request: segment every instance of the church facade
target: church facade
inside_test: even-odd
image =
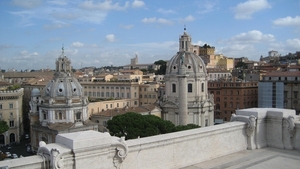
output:
[[[180,36],[179,41],[179,50],[176,55],[173,56],[169,62],[166,69],[165,80],[165,94],[161,100],[160,105],[162,108],[162,117],[164,120],[168,120],[172,121],[175,125],[195,124],[203,127],[206,126],[214,125],[214,102],[213,95],[208,93],[208,88],[207,84],[208,80],[207,71],[204,63],[202,59],[193,52],[191,41],[191,37],[187,33],[185,29],[183,35]]]
[[[64,54],[63,50],[61,55],[56,61],[56,70],[54,74],[54,78],[45,86],[43,91],[38,90],[36,88],[32,90],[31,95],[30,107],[31,107],[30,113],[31,133],[31,143],[33,148],[37,148],[39,141],[43,141],[47,143],[51,143],[55,142],[55,135],[62,133],[69,133],[78,131],[93,130],[98,131],[98,126],[89,120],[88,113],[88,99],[84,96],[84,92],[82,87],[75,77],[72,76],[71,68],[71,62]]]

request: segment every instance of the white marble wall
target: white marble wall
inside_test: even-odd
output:
[[[97,168],[108,169],[118,168],[131,169],[149,169],[158,168],[166,169],[179,168],[248,149],[259,149],[267,146],[271,147],[300,150],[300,122],[298,117],[293,110],[275,109],[261,109],[252,108],[237,111],[236,121],[214,126],[172,133],[149,137],[125,141],[119,138],[110,136],[108,133],[101,133],[94,131],[87,131],[57,135],[56,143],[50,144],[41,144],[39,150],[39,155],[24,158],[5,161],[0,161],[0,166],[7,166],[11,169],[42,168],[43,164],[43,158],[49,160],[49,165],[53,168],[62,168],[67,169],[80,168],[99,169]],[[249,135],[249,124],[247,118],[255,116],[256,121],[253,133]],[[242,119],[246,119],[242,123]]]

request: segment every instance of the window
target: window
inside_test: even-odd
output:
[[[294,97],[295,99],[298,98],[298,91],[294,91]]]
[[[204,92],[204,83],[202,83],[201,86],[201,91]]]
[[[284,98],[287,98],[288,92],[289,91],[284,91]]]
[[[134,95],[135,99],[137,97],[137,93],[135,91]]]
[[[14,127],[14,120],[10,120],[9,125],[9,127]]]
[[[12,119],[13,115],[13,112],[10,112],[10,116]]]
[[[11,102],[9,105],[10,110],[11,109],[13,108],[13,104]]]
[[[43,119],[46,120],[47,118],[47,113],[45,111],[43,114]]]
[[[82,121],[81,120],[81,112],[77,112],[76,115],[76,122]]]
[[[0,109],[2,109],[2,104],[0,104]]]
[[[144,95],[144,98],[147,98],[147,95]]]
[[[119,107],[119,103],[117,103],[117,107]]]
[[[130,96],[128,92],[127,94],[127,98],[130,98]]]
[[[59,119],[62,120],[62,112],[59,112]]]
[[[137,101],[134,101],[134,105],[137,105]]]
[[[188,85],[188,92],[191,93],[192,91],[192,84],[190,82]]]
[[[110,108],[114,107],[113,106],[113,104],[110,104]]]
[[[172,92],[175,93],[176,93],[176,84],[172,84]]]
[[[142,98],[142,95],[140,95],[140,98]]]

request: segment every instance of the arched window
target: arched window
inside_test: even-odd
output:
[[[190,82],[188,85],[188,92],[191,93],[192,91],[192,84]]]
[[[10,143],[16,142],[15,141],[15,135],[16,134],[12,133],[10,135]]]
[[[62,118],[62,112],[60,110],[59,115],[59,120],[62,120],[63,116]]]
[[[175,93],[176,93],[176,84],[172,84],[172,92]]]
[[[5,138],[3,134],[1,134],[0,137],[0,143],[1,145],[5,145]]]
[[[216,104],[216,110],[220,110],[220,104]]]

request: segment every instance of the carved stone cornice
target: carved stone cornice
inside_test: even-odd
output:
[[[232,114],[231,121],[230,119],[231,123],[233,121],[239,121],[246,122],[247,124],[246,133],[248,137],[251,137],[253,134],[255,130],[256,124],[256,119],[258,118],[252,115],[251,116],[247,116]]]
[[[113,161],[115,168],[119,169],[121,164],[124,160],[126,157],[128,153],[128,147],[125,140],[125,137],[121,137],[117,142],[112,144],[113,147],[115,147],[116,153],[113,159]]]
[[[287,130],[286,134],[287,136],[292,138],[293,137],[295,133],[295,129],[294,118],[293,116],[288,116],[287,118],[283,118],[283,121],[284,125],[283,125]]]

